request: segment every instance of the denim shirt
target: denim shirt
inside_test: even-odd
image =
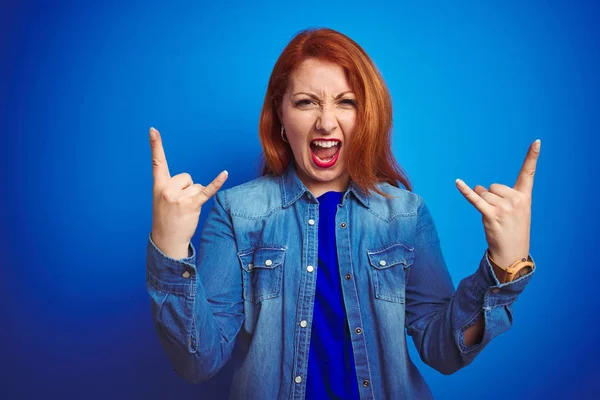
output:
[[[230,360],[234,345],[239,345],[244,357],[233,373],[229,399],[304,399],[318,262],[318,231],[319,203],[297,176],[293,161],[281,177],[265,175],[240,185],[217,192],[201,233],[198,251],[190,244],[189,257],[178,260],[168,257],[157,248],[149,235],[146,256],[146,277],[153,319],[159,340],[176,372],[189,382],[197,383],[210,379]],[[376,193],[367,195],[351,180],[335,215],[335,232],[342,291],[351,338],[360,399],[433,399],[431,391],[409,356],[405,332],[410,335],[423,362],[447,376],[470,364],[490,341],[511,327],[512,306],[537,269],[510,283],[500,284],[493,271],[486,250],[473,274],[464,278],[455,289],[441,251],[440,242],[432,216],[421,196],[385,182],[376,184],[382,191],[393,196],[390,200]],[[464,330],[476,323],[480,313],[485,319],[485,330],[480,343],[467,346],[464,341]]]

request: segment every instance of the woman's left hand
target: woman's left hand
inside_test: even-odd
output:
[[[461,180],[457,179],[456,184],[458,189],[469,202],[481,213],[488,246],[488,254],[499,267],[506,268],[519,259],[528,257],[530,244],[530,231],[532,192],[536,164],[540,152],[541,142],[536,140],[530,146],[514,187],[496,183],[490,185],[489,190],[478,184],[473,190]]]

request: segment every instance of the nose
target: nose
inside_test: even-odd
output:
[[[319,116],[317,118],[315,125],[316,129],[328,134],[335,130],[338,126],[338,122],[334,111],[326,109],[323,109]]]

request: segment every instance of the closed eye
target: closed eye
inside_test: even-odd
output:
[[[296,102],[295,103],[296,106],[306,105],[310,105],[313,101],[309,99],[303,99]]]
[[[302,99],[295,102],[295,106],[305,106],[310,105],[314,103],[314,100],[308,99]],[[357,105],[356,100],[352,99],[344,99],[340,100],[340,104],[355,106]]]

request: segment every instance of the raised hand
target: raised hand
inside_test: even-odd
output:
[[[201,212],[202,205],[219,190],[228,177],[227,170],[221,172],[207,187],[193,182],[192,177],[187,172],[171,177],[168,166],[160,134],[156,129],[150,127],[150,142],[152,158],[152,169],[154,182],[153,187],[153,209],[151,237],[158,248],[169,257],[179,259],[187,257],[189,244],[196,230]]]
[[[542,142],[538,139],[530,145],[525,159],[515,184],[513,188],[502,184],[495,183],[490,185],[488,189],[480,185],[475,186],[474,190],[461,180],[456,180],[457,188],[474,207],[481,212],[488,248],[488,254],[500,267],[506,268],[519,259],[528,257],[530,242],[530,230],[532,195],[534,176]]]

